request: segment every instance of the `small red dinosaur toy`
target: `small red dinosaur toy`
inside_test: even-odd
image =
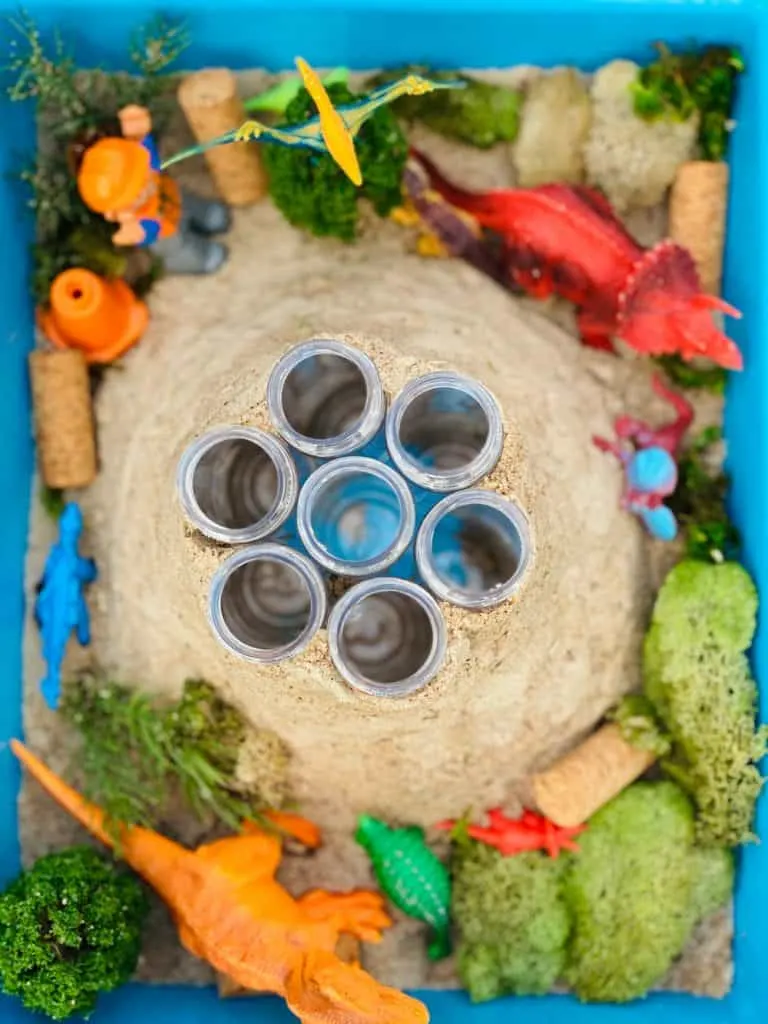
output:
[[[494,847],[505,857],[528,851],[543,850],[551,857],[557,857],[561,849],[577,852],[579,848],[574,839],[586,829],[585,825],[567,828],[557,826],[552,821],[529,810],[525,810],[520,818],[512,819],[506,816],[500,808],[493,808],[486,813],[488,826],[468,825],[467,834],[472,838]],[[438,823],[435,827],[442,830],[451,830],[458,824],[454,819]]]
[[[553,184],[525,189],[502,189],[479,193],[468,192],[448,182],[428,158],[413,151],[429,175],[432,187],[454,206],[473,215],[481,225],[501,235],[506,243],[510,276],[530,295],[541,300],[555,293],[578,306],[578,322],[583,344],[614,352],[613,339],[617,337],[637,351],[649,355],[679,354],[685,361],[702,356],[732,371],[742,369],[742,356],[734,342],[718,330],[710,314],[716,310],[738,318],[742,314],[721,299],[701,292],[697,269],[690,252],[668,239],[646,250],[631,237],[601,192],[587,187]]]

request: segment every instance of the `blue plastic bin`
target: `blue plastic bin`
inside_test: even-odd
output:
[[[768,457],[764,408],[768,385],[768,96],[768,0],[335,0],[235,0],[223,8],[200,0],[164,0],[162,13],[185,18],[194,38],[184,66],[288,67],[297,53],[316,64],[363,67],[422,60],[441,66],[577,65],[587,71],[614,57],[648,59],[650,43],[659,38],[679,47],[692,41],[739,44],[747,60],[730,157],[733,169],[724,295],[745,314],[731,332],[744,351],[746,370],[734,378],[728,396],[726,420],[734,515],[745,541],[745,560],[763,594],[768,594]],[[9,178],[35,145],[31,109],[9,104],[4,95],[0,103],[2,177],[0,181],[0,238],[4,239],[0,294],[0,683],[0,885],[19,869],[16,812],[19,771],[5,743],[21,729],[21,672],[22,586],[33,450],[25,357],[32,341],[32,309],[28,291],[30,225],[19,186]],[[755,1024],[768,1018],[768,962],[763,941],[768,935],[768,844],[742,851],[737,898],[736,977],[733,993],[723,1002],[662,994],[624,1007],[584,1006],[569,997],[505,1000],[474,1008],[462,993],[434,993],[425,996],[435,1023],[540,1024],[646,1024]],[[213,990],[131,986],[102,1000],[93,1020],[98,1024],[172,1021],[176,1024],[268,1024],[296,1020],[274,1000],[219,1000]],[[53,5],[28,0],[25,7],[45,32],[56,28],[73,43],[81,65],[126,66],[129,34],[158,10],[150,0],[107,0],[100,5],[62,0]],[[768,630],[761,627],[753,653],[758,679],[768,680]],[[0,997],[0,1024],[33,1021],[15,1001]],[[762,801],[758,829],[768,835],[768,814]],[[0,29],[0,55],[8,52],[6,28]],[[768,708],[768,688],[763,688],[762,713]],[[2,0],[3,15],[16,13]]]

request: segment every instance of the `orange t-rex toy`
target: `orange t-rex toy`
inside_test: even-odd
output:
[[[120,838],[120,852],[125,861],[159,894],[173,915],[183,947],[247,989],[279,994],[303,1024],[427,1024],[430,1014],[420,1002],[396,990],[385,987],[355,964],[346,964],[333,953],[341,933],[349,933],[364,941],[379,942],[382,929],[392,924],[379,894],[364,889],[340,895],[315,889],[296,899],[274,879],[282,853],[280,837],[249,824],[243,834],[203,845],[193,852],[152,830],[136,826],[125,827]],[[106,827],[104,812],[77,793],[18,741],[11,740],[11,750],[49,794],[99,840],[112,849],[114,842]],[[312,847],[321,841],[317,828],[297,815],[273,815],[274,824]]]

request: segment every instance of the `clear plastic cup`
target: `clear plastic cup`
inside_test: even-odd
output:
[[[297,507],[298,533],[305,550],[322,567],[338,575],[355,577],[377,575],[399,560],[413,540],[416,520],[414,502],[406,481],[390,467],[369,458],[350,455],[323,465],[311,475],[301,491]]]
[[[307,646],[324,622],[327,610],[327,597],[324,580],[315,565],[302,554],[284,545],[273,543],[261,543],[239,550],[222,563],[211,581],[208,612],[210,625],[218,641],[233,653],[250,662],[265,664],[276,663],[295,656]]]
[[[211,539],[228,544],[251,543],[274,535],[286,523],[294,509],[299,489],[296,467],[287,447],[276,437],[253,427],[226,426],[209,431],[194,440],[183,453],[177,468],[177,491],[183,512],[190,525]]]
[[[495,606],[508,599],[517,591],[530,567],[532,559],[532,540],[527,518],[517,504],[493,492],[476,489],[453,494],[440,501],[426,516],[417,535],[415,548],[417,565],[421,579],[437,598],[467,609],[481,610]]]
[[[443,616],[434,598],[418,584],[401,579],[375,578],[359,582],[342,596],[332,610],[328,624],[329,651],[337,670],[351,688],[376,697],[394,698],[403,697],[423,689],[439,671],[445,657],[447,638]]]
[[[382,428],[386,407],[386,400],[376,366],[362,351],[339,341],[319,338],[310,340],[291,349],[274,367],[267,383],[267,402],[272,423],[277,431],[291,447],[309,456],[327,459],[353,454],[371,443]]]
[[[501,412],[496,400],[487,388],[477,381],[453,372],[438,371],[415,379],[406,384],[393,402],[386,418],[386,439],[389,455],[397,469],[417,487],[429,492],[453,492],[474,485],[494,468],[501,454],[504,436]]]

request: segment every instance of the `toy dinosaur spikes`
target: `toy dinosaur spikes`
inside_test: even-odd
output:
[[[366,120],[380,107],[388,104],[404,95],[421,95],[435,90],[463,88],[467,85],[462,81],[437,82],[412,74],[376,90],[356,102],[334,107],[326,89],[317,73],[301,58],[296,58],[296,64],[304,85],[318,109],[318,116],[299,124],[273,128],[254,120],[248,120],[236,130],[228,132],[209,141],[183,150],[173,155],[162,164],[162,171],[176,163],[220,145],[253,140],[292,147],[306,148],[329,154],[354,184],[361,185],[362,177],[354,146],[354,138]]]
[[[377,941],[391,921],[378,894],[363,889],[339,895],[316,889],[296,899],[274,879],[282,857],[280,839],[250,823],[243,833],[189,850],[152,830],[134,826],[123,828],[119,850],[128,864],[157,891],[170,910],[185,948],[245,989],[273,993],[288,999],[291,1010],[306,1024],[422,1024],[429,1019],[420,1003],[383,986],[361,969],[344,963],[334,952],[340,935],[344,932],[365,941]],[[101,809],[87,801],[15,739],[10,749],[39,783],[67,811],[106,846],[114,846]],[[275,815],[276,826],[316,844],[320,839],[315,827],[296,815]]]

